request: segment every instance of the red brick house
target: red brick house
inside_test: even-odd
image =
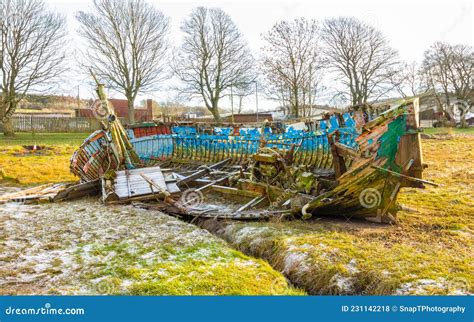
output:
[[[147,98],[145,108],[140,107],[140,108],[135,107],[135,121],[137,122],[152,121],[153,119],[152,100]],[[128,118],[128,101],[124,99],[109,99],[109,101],[113,107],[116,114],[119,118]],[[88,108],[81,108],[76,110],[76,117],[94,117],[92,109]]]

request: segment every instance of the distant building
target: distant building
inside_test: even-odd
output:
[[[437,95],[431,91],[418,96],[419,100],[419,119],[422,127],[430,127],[439,125],[441,121],[445,120],[449,122],[444,125],[454,125],[460,121],[460,115],[463,113],[468,113],[470,108],[472,108],[472,102],[474,102],[474,91],[471,90],[470,94],[467,100],[459,100],[454,93],[449,94],[449,107],[447,103],[446,97],[442,92]],[[402,98],[391,98],[375,102],[378,105],[385,105],[389,107],[396,102],[402,100]]]
[[[310,106],[305,106],[305,108],[301,107],[299,111],[300,113],[298,119],[305,119],[310,120],[315,119],[317,120],[321,119],[323,115],[329,112],[340,111],[340,110],[331,107],[327,105],[314,105]],[[274,120],[289,120],[295,118],[287,114],[289,111],[285,108],[281,107],[275,110],[267,111],[264,113],[271,113]]]
[[[153,115],[152,100],[147,98],[145,107],[135,107],[134,111],[135,115],[135,121],[138,122],[153,121]],[[124,99],[109,99],[109,101],[113,107],[116,115],[120,118],[128,118],[128,101]],[[76,117],[94,117],[93,110],[92,108],[80,108],[76,110]],[[97,100],[90,105],[97,104]]]
[[[232,118],[235,123],[249,123],[262,122],[266,120],[270,122],[274,121],[273,120],[273,117],[271,113],[243,113],[239,114],[229,115],[222,118],[223,121],[232,122]]]
[[[239,114],[225,113],[220,113],[221,122],[226,123],[250,123],[263,122],[266,120],[270,122],[274,121],[272,114],[268,112],[263,112],[261,113],[254,113],[243,113]],[[207,115],[199,116],[195,118],[189,118],[185,120],[189,122],[206,123],[211,123],[215,122],[214,117]]]

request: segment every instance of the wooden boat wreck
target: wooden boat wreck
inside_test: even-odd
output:
[[[374,117],[374,108],[368,105],[356,106],[343,113],[328,114],[324,119],[312,124],[313,130],[297,130],[290,126],[279,130],[266,123],[257,128],[179,126],[156,123],[140,124],[124,129],[108,105],[104,94],[99,88],[98,93],[109,111],[109,116],[102,129],[91,134],[71,158],[71,171],[85,182],[100,180],[103,202],[131,202],[141,207],[158,209],[181,216],[241,219],[262,219],[272,217],[294,217],[306,219],[319,216],[342,216],[346,218],[357,217],[379,222],[394,222],[397,210],[396,197],[402,187],[420,187],[431,183],[422,179],[423,164],[419,128],[417,98],[386,106],[384,112]]]

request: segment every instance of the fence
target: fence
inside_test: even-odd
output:
[[[12,119],[13,127],[16,132],[87,132],[91,132],[100,128],[100,123],[96,118],[76,117],[71,118],[67,117],[50,117],[27,115],[15,115]]]
[[[420,126],[423,128],[430,128],[434,127],[434,122],[435,124],[436,120],[420,120]]]

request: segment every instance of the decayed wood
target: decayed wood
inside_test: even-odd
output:
[[[148,183],[152,186],[156,188],[161,193],[159,194],[163,194],[165,197],[170,195],[170,194],[167,190],[163,188],[159,185],[154,182],[153,179],[147,176],[143,173],[140,173],[140,176]]]
[[[100,180],[92,181],[75,185],[70,186],[65,189],[57,194],[53,199],[54,202],[59,201],[76,199],[82,197],[86,196],[90,196],[99,194],[100,190]]]
[[[222,182],[235,175],[239,173],[241,171],[237,171],[230,173],[227,175],[218,179],[214,180],[203,186],[195,190],[197,191],[203,191],[208,188],[212,187],[212,186]]]
[[[160,190],[160,194],[157,196],[167,204],[176,208],[182,213],[186,212],[186,210],[177,202],[172,198],[170,193],[157,184],[150,178],[144,174],[143,173],[139,174],[151,185]]]
[[[216,191],[218,192],[240,196],[256,198],[254,197],[261,197],[262,195],[260,193],[248,190],[243,190],[226,186],[212,185],[211,188]]]
[[[215,148],[201,151],[177,148],[171,163],[178,164],[181,169],[193,168],[201,161],[221,160],[226,157],[232,157],[208,166],[203,166],[176,180],[171,173],[165,175],[162,171],[160,180],[153,177],[153,168],[144,168],[127,171],[125,176],[118,176],[115,185],[115,189],[124,189],[130,193],[123,200],[131,201],[156,198],[156,194],[169,193],[171,184],[177,189],[190,183],[200,191],[211,188],[216,192],[230,194],[235,198],[239,196],[244,197],[245,201],[236,211],[235,217],[250,208],[267,201],[291,206],[297,210],[303,208],[303,213],[332,214],[348,213],[363,217],[390,216],[394,213],[394,204],[399,191],[407,182],[411,184],[432,183],[421,179],[421,152],[416,120],[411,114],[414,109],[413,103],[408,102],[386,112],[382,116],[367,122],[368,118],[359,120],[358,124],[362,133],[355,139],[357,150],[343,144],[342,136],[350,133],[336,130],[327,136],[328,140],[317,143],[318,148],[311,152],[294,151],[293,163],[289,166],[288,175],[280,176],[275,181],[267,181],[242,171],[242,166],[235,172],[214,171],[230,162],[239,162],[245,165],[247,161],[270,163],[275,162],[275,155],[269,154],[260,148],[259,153],[250,158],[250,153],[244,152],[242,147],[231,151]],[[317,197],[307,195],[311,198],[300,198],[295,190],[292,195],[285,195],[287,185],[279,185],[278,182],[291,182],[300,172],[298,171],[312,171],[318,187],[311,192]],[[381,201],[373,208],[366,208],[360,200],[361,194],[368,189],[373,190],[380,195]],[[240,177],[236,185],[241,189],[227,186],[224,181],[239,173]],[[331,169],[330,173],[319,175],[314,171],[316,167],[322,169]],[[306,146],[308,142],[302,138],[299,146]],[[276,178],[272,172],[268,177]],[[246,154],[246,158],[236,157]],[[213,214],[219,218],[223,214]],[[278,141],[274,144],[286,144]],[[233,180],[228,180],[232,186]],[[138,175],[133,171],[139,171]]]
[[[334,144],[339,141],[339,131],[336,130],[333,134],[329,134],[328,136],[328,140],[331,147],[331,152],[333,159],[333,165],[335,173],[336,178],[340,177],[341,175],[347,171],[346,164],[346,163],[342,155],[341,156],[338,152],[337,146]]]
[[[337,149],[337,151],[338,155],[345,156],[353,158],[362,158],[363,156],[356,150],[339,142],[335,142],[334,144]]]
[[[265,196],[257,196],[251,200],[247,203],[239,208],[236,212],[238,213],[243,211],[247,209],[252,207],[253,206],[266,198]]]
[[[162,199],[173,193],[176,193],[180,191],[176,184],[176,180],[171,172],[163,173],[160,167],[149,167],[129,170],[117,171],[114,180],[103,180],[103,200],[106,202],[127,202],[141,200],[154,199],[158,195],[166,195]]]
[[[71,192],[72,190],[67,189],[72,185],[68,184],[45,184],[47,185],[42,185],[32,188],[12,193],[7,194],[0,196],[0,205],[9,202],[18,202],[31,203],[47,201],[55,201],[55,198],[61,193],[67,191]],[[77,196],[80,197],[81,195]]]
[[[439,186],[439,185],[433,182],[426,180],[416,178],[412,177],[393,171],[386,169],[373,165],[372,166],[372,167],[380,171],[388,173],[391,175],[408,180],[420,183],[431,185],[436,187]]]
[[[217,169],[223,166],[228,163],[231,159],[229,158],[222,161],[216,163],[208,167],[204,167],[201,169],[192,174],[177,181],[177,185],[179,186],[183,185],[208,174],[213,170]]]

